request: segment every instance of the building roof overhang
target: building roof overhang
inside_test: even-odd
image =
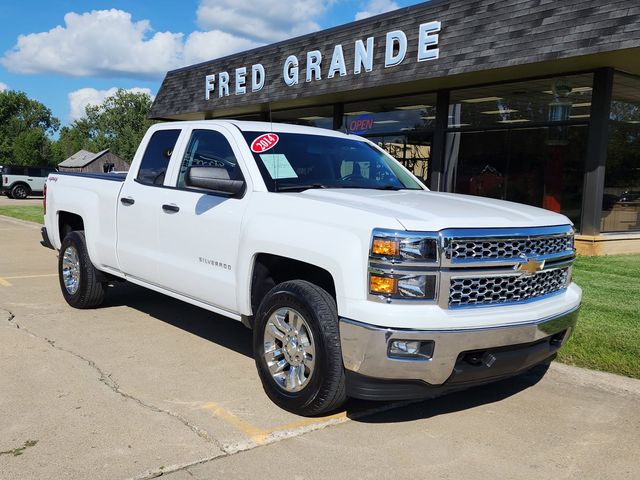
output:
[[[488,2],[469,2],[465,0],[435,0],[370,18],[226,57],[168,72],[153,104],[150,117],[160,119],[197,119],[265,112],[272,110],[329,104],[452,88],[457,88],[529,78],[587,71],[602,67],[609,67],[640,76],[640,7],[635,0],[625,0],[614,3],[597,0],[568,0],[562,3],[527,0]],[[397,66],[385,66],[387,33],[400,30],[407,36],[406,56]],[[428,33],[437,37],[438,58],[418,62],[421,35],[420,25],[439,21],[440,31]],[[372,70],[354,73],[356,43],[359,39],[365,44],[368,37],[374,37]],[[307,54],[316,50],[322,54],[321,78],[305,81]],[[298,59],[300,80],[289,87],[284,81],[283,64],[291,54]],[[347,74],[327,78],[337,45],[341,45]],[[250,87],[251,66],[261,64],[266,76],[264,87],[254,93]],[[237,68],[247,68],[246,94],[236,94],[233,83]],[[227,72],[230,78],[229,95],[218,96],[219,72]],[[213,87],[206,99],[207,75],[215,75]]]

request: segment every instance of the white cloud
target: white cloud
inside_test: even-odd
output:
[[[0,82],[0,92],[4,91],[9,89],[9,86],[6,84],[2,82]]]
[[[218,30],[212,30],[204,32],[196,31],[189,35],[184,45],[183,52],[183,61],[185,65],[197,63],[221,57],[229,54],[254,48],[260,45],[260,44],[246,38],[237,37],[232,34]]]
[[[113,87],[106,90],[99,90],[92,88],[84,88],[70,92],[68,96],[70,111],[69,117],[71,121],[79,119],[85,116],[85,110],[88,105],[100,105],[107,97],[114,96],[118,89],[119,88]],[[136,87],[129,89],[124,89],[128,92],[137,93],[145,93],[153,97],[149,88],[143,88]]]
[[[201,0],[197,13],[197,19],[199,26],[203,29],[218,29],[240,37],[247,38],[257,42],[273,42],[319,30],[320,26],[317,22],[329,5],[333,4],[337,0],[255,0],[251,1],[225,0]]]
[[[0,61],[10,71],[20,73],[55,73],[74,76],[121,76],[150,77],[157,76],[176,66],[182,47],[182,33],[160,32],[150,35],[151,29],[148,20],[133,22],[129,13],[120,10],[112,9],[79,14],[71,12],[64,16],[65,26],[58,26],[46,32],[19,35],[17,43]]]
[[[358,11],[355,16],[355,20],[359,20],[383,13],[391,11],[400,8],[396,2],[392,0],[369,0],[362,11]]]
[[[217,58],[279,40],[319,30],[318,22],[329,6],[340,0],[289,0],[285,1],[257,0],[242,3],[235,0],[200,0],[196,18],[201,29],[189,34],[153,31],[149,20],[135,21],[130,13],[117,9],[99,10],[78,14],[71,11],[64,16],[64,24],[43,32],[20,35],[15,46],[0,57],[0,64],[12,72],[29,74],[42,73],[79,76],[143,78],[161,78],[168,70]]]

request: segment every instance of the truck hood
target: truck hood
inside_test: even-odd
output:
[[[407,230],[424,231],[435,231],[447,228],[487,228],[553,226],[571,223],[567,217],[544,209],[506,201],[467,195],[425,191],[394,191],[359,189],[314,189],[295,194],[314,200],[347,207],[374,214],[395,217]]]

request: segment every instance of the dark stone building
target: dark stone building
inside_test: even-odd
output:
[[[86,150],[80,150],[62,162],[58,166],[58,170],[62,172],[103,173],[107,173],[113,171],[128,171],[130,164],[118,156],[112,153],[108,149],[97,153],[93,153]]]
[[[150,113],[155,119],[195,119],[228,118],[270,120],[349,130],[375,141],[408,166],[432,189],[495,197],[539,206],[566,214],[573,220],[579,233],[579,247],[585,252],[640,251],[640,3],[636,0],[565,0],[435,0],[330,29],[167,73]]]

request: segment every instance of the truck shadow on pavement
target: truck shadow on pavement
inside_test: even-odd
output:
[[[393,423],[410,422],[415,420],[431,418],[471,409],[485,405],[499,402],[524,391],[541,381],[550,365],[540,365],[527,372],[511,378],[480,386],[473,387],[468,389],[445,394],[433,398],[412,402],[400,408],[395,408],[359,418],[353,419],[359,422],[366,423]]]
[[[498,402],[521,392],[537,384],[545,375],[549,365],[541,365],[526,373],[504,380],[451,393],[440,394],[436,391],[430,399],[402,402],[381,402],[350,399],[341,410],[346,410],[346,415],[353,420],[364,423],[399,423],[434,417],[471,409],[479,406]],[[239,322],[130,283],[117,283],[109,290],[102,308],[125,306],[135,309],[156,319],[253,359],[252,332]],[[255,388],[262,388],[258,383]]]
[[[252,332],[239,322],[145,288],[129,283],[117,283],[108,290],[102,309],[117,306],[126,306],[147,314],[154,318],[249,357],[253,359],[252,342]]]

